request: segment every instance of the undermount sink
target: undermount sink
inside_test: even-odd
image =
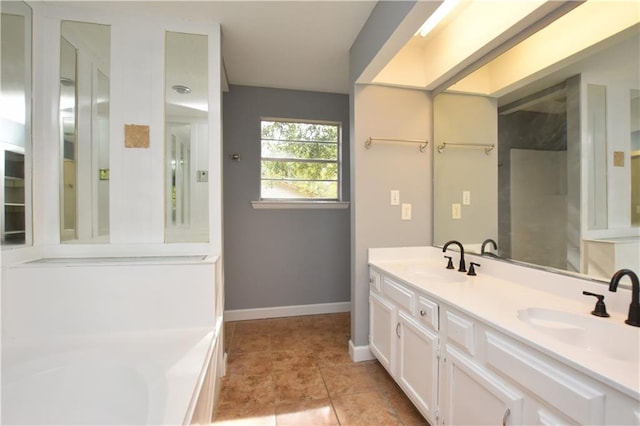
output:
[[[535,329],[561,342],[607,358],[628,362],[638,362],[640,358],[640,329],[620,323],[614,323],[612,318],[600,318],[587,314],[583,315],[544,308],[530,308],[518,310],[518,318]]]
[[[443,269],[442,273],[431,266],[419,265],[411,265],[407,267],[407,273],[425,279],[435,282],[451,283],[456,282],[462,282],[466,280],[466,274],[452,270]]]

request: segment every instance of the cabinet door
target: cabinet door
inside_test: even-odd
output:
[[[438,377],[438,335],[421,325],[413,318],[401,311],[398,315],[400,326],[398,361],[398,382],[419,410],[431,424],[436,424],[436,416]]]
[[[374,293],[370,293],[369,343],[371,351],[385,368],[393,375],[395,363],[396,339],[394,338],[396,334],[396,308],[391,303]]]
[[[454,347],[447,345],[443,366],[444,376],[442,381],[443,391],[441,403],[443,409],[442,420],[442,425],[518,425],[523,423],[523,396],[510,387],[499,378],[475,362],[466,355]]]

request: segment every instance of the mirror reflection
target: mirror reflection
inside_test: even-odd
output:
[[[630,104],[631,128],[631,220],[632,226],[640,227],[640,90],[633,88],[630,92],[631,103]]]
[[[109,111],[110,27],[106,25],[68,21],[63,21],[61,25],[60,58],[60,94],[59,107],[61,155],[61,185],[60,238],[62,242],[91,243],[108,242],[109,228]]]
[[[165,159],[165,242],[209,242],[208,212],[209,210],[208,159],[208,37],[204,35],[166,32],[166,48]]]
[[[434,244],[440,246],[448,239],[459,239],[472,251],[479,252],[483,240],[491,238],[498,242],[497,254],[502,257],[540,266],[585,274],[606,281],[619,268],[640,269],[639,195],[640,177],[638,170],[639,127],[638,92],[640,85],[640,26],[635,24],[555,61],[528,73],[521,71],[528,57],[533,65],[545,50],[549,51],[548,45],[536,46],[532,37],[463,78],[434,100],[434,146],[445,143],[496,144],[496,150],[488,153],[473,148],[446,149],[441,153],[434,151]],[[577,34],[581,29],[571,28]]]
[[[4,248],[31,243],[30,179],[28,161],[30,157],[31,91],[31,9],[24,2],[1,2],[0,7],[1,14],[0,21],[0,155],[0,198],[3,204],[0,213],[1,244]]]

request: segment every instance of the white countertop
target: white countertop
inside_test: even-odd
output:
[[[530,282],[522,283],[514,282],[512,269],[519,267],[483,257],[477,262],[483,264],[477,270],[478,276],[469,276],[456,270],[447,270],[442,250],[432,247],[421,248],[370,249],[369,264],[439,301],[447,304],[564,363],[613,387],[635,399],[640,400],[640,327],[625,325],[626,313],[609,309],[610,318],[598,318],[590,314],[597,299],[581,295],[582,290],[593,291],[594,282],[566,277],[566,281],[556,284],[575,287],[575,298],[566,297],[567,287],[562,288],[557,295],[548,291],[548,284],[543,292]],[[529,308],[542,308],[584,316],[587,321],[596,321],[593,328],[598,328],[597,320],[620,333],[621,338],[614,342],[610,332],[602,336],[607,350],[624,354],[625,360],[605,356],[598,352],[574,346],[545,334],[518,318],[518,311]],[[549,274],[548,280],[564,280],[555,274],[521,267],[519,272],[525,282],[528,274],[534,274],[538,280],[542,274]],[[602,285],[599,292],[606,295],[605,302],[611,293]],[[457,267],[459,254],[451,251],[454,263]],[[631,299],[629,292],[622,290],[628,298],[627,306]],[[477,261],[478,257],[467,256],[467,266],[470,258]],[[592,333],[604,333],[604,330],[594,329]]]

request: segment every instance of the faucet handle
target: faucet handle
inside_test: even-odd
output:
[[[604,301],[604,295],[597,294],[586,291],[581,292],[583,295],[592,296],[596,297],[598,299],[596,303],[595,308],[591,313],[592,315],[600,317],[607,317],[611,316],[607,313],[606,308]]]
[[[445,256],[443,257],[448,259],[448,263],[446,268],[449,269],[454,269],[453,261],[451,256]]]
[[[475,266],[482,266],[479,264],[474,262],[470,262],[470,265],[469,270],[467,274],[468,275],[472,276],[476,276],[477,275],[475,271]]]

